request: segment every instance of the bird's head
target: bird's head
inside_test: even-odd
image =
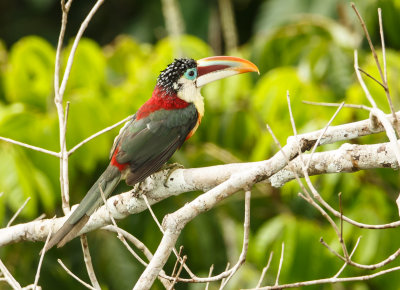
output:
[[[200,94],[200,88],[207,84],[217,80],[238,74],[248,72],[260,72],[254,64],[247,60],[241,58],[228,56],[214,56],[198,60],[181,58],[182,59],[177,59],[164,70],[160,74],[157,81],[157,87],[163,91],[166,95],[176,95],[187,102],[195,102]]]

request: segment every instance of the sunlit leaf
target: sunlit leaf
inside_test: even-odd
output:
[[[9,57],[9,62],[6,70],[4,74],[5,98],[10,102],[22,102],[35,107],[43,111],[47,108],[47,105],[52,95],[54,64],[55,51],[47,41],[35,36],[29,36],[19,40],[11,49]]]

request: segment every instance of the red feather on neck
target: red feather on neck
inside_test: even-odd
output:
[[[157,111],[161,109],[168,110],[180,109],[185,108],[190,105],[189,103],[179,98],[176,93],[172,94],[168,94],[158,86],[156,86],[152,94],[152,97],[142,105],[139,109],[136,114],[136,119],[139,120],[146,117],[153,112]]]

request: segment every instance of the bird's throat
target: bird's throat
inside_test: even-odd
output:
[[[194,104],[199,115],[199,117],[200,121],[204,114],[204,99],[200,92],[200,88],[198,88],[195,86],[185,86],[182,90],[178,92],[178,97],[183,100],[189,103],[193,103]]]
[[[180,98],[174,92],[173,94],[167,93],[163,90],[156,86],[150,99],[140,107],[136,114],[136,119],[138,120],[146,117],[152,113],[161,109],[168,110],[173,110],[186,108],[189,104],[188,102]]]

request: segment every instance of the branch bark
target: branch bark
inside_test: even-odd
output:
[[[139,193],[147,196],[150,204],[154,204],[171,196],[193,191],[202,191],[221,192],[218,186],[229,188],[224,197],[218,195],[214,196],[208,192],[204,194],[205,198],[224,198],[230,195],[244,187],[258,182],[265,181],[279,187],[294,177],[286,167],[287,161],[280,151],[268,160],[245,163],[237,163],[200,168],[186,169],[176,169],[170,174],[169,170],[160,171],[145,180],[135,191],[127,192],[111,197],[107,203],[113,217],[117,219],[122,219],[129,215],[138,213],[147,209],[146,203],[139,197]],[[346,144],[338,149],[322,153],[314,153],[313,159],[310,164],[310,175],[336,172],[350,172],[356,170],[387,167],[397,169],[398,165],[394,157],[394,153],[388,143],[368,145],[354,145]],[[8,228],[0,229],[0,246],[21,241],[44,241],[49,231],[55,232],[67,218],[65,217],[54,219],[48,219],[15,225]],[[320,145],[344,141],[384,131],[383,126],[372,124],[370,118],[362,121],[341,125],[329,127],[325,134],[321,139]],[[297,140],[293,136],[288,138],[287,145],[282,148],[286,156],[291,160],[298,156],[298,147],[303,152],[311,149],[320,135],[320,130],[296,136]],[[88,223],[80,233],[83,234],[111,223],[107,210],[104,206],[93,214]],[[295,168],[299,168],[296,159],[292,163]],[[393,122],[391,115],[386,115],[389,121]],[[345,158],[336,158],[335,155],[347,157]],[[331,163],[325,161],[330,157]],[[308,157],[304,154],[303,159]],[[400,116],[399,111],[396,116]]]

